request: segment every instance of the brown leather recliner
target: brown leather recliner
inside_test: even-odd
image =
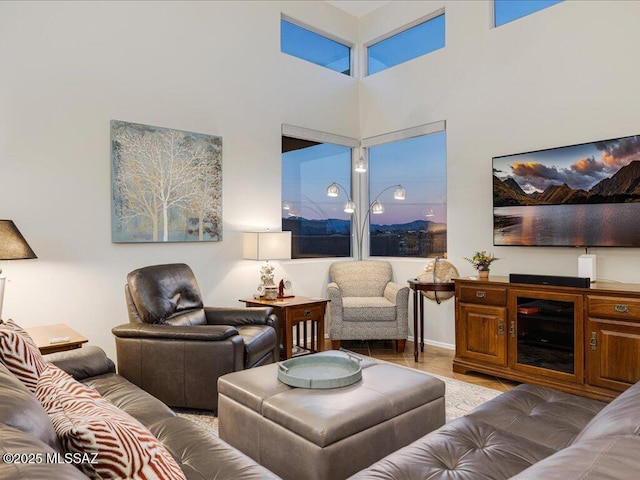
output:
[[[130,323],[117,326],[112,329],[116,342],[118,373],[130,381],[170,406],[218,411],[217,378],[224,374],[275,362],[279,359],[278,320],[270,308],[242,308],[204,307],[199,287],[191,268],[184,264],[166,264],[141,268],[128,273],[125,291]]]

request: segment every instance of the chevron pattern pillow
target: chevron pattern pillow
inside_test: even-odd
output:
[[[141,423],[106,400],[93,388],[77,381],[54,365],[50,364],[42,373],[37,384],[36,395],[49,415],[64,450],[76,454],[81,454],[82,464],[78,465],[84,474],[94,479],[173,480],[185,480],[184,474],[174,459],[164,446]]]
[[[47,365],[40,351],[27,332],[21,327],[10,319],[0,324],[0,361],[29,389],[34,392],[40,375]]]

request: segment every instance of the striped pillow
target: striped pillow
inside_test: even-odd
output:
[[[71,453],[88,454],[83,460],[90,460],[78,465],[84,474],[94,479],[185,480],[184,474],[169,452],[141,423],[106,400],[93,388],[77,381],[54,365],[49,364],[43,372],[37,385],[36,395],[49,415],[64,450]]]
[[[36,385],[41,373],[47,364],[40,351],[27,332],[21,327],[10,319],[0,325],[0,361],[28,388],[34,393]]]

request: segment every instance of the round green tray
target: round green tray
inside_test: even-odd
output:
[[[362,377],[362,370],[360,366],[360,358],[353,356],[348,357],[332,355],[309,355],[291,359],[278,363],[278,378],[281,382],[294,387],[314,389],[327,389],[343,387],[358,382]]]

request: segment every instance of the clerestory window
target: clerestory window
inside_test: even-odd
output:
[[[445,13],[439,13],[433,17],[416,25],[408,27],[397,33],[393,33],[379,41],[366,45],[367,57],[367,74],[370,75],[437,50],[445,47]]]
[[[295,23],[289,19],[281,18],[281,50],[282,52],[347,75],[351,75],[351,47],[345,43],[336,40]]]

